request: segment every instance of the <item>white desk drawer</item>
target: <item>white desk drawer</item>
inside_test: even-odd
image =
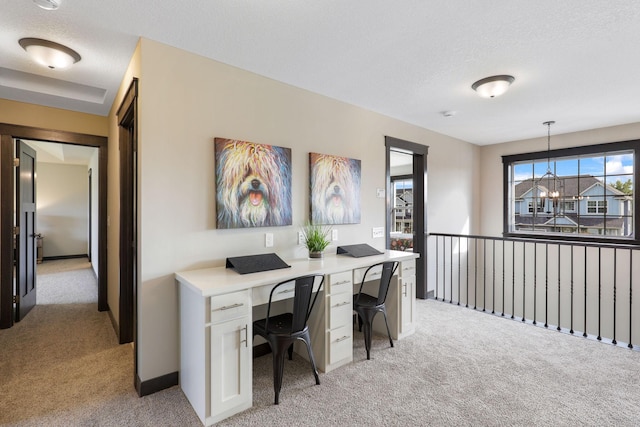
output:
[[[352,357],[353,352],[352,345],[352,329],[351,324],[328,332],[330,336],[329,343],[329,350],[328,354],[329,358],[329,364],[332,364],[344,359]]]
[[[268,303],[270,294],[275,285],[268,285],[257,287],[252,290],[253,294],[253,304],[254,306]],[[277,301],[293,297],[295,289],[295,283],[294,281],[281,285],[274,293],[272,301]]]
[[[371,269],[367,275],[367,281],[375,280],[379,280],[381,276],[382,267],[381,265]],[[358,285],[362,282],[364,275],[368,268],[361,268],[353,270],[353,279],[354,283]]]
[[[251,312],[251,304],[250,291],[248,290],[211,297],[211,323],[214,324],[249,315]]]
[[[330,306],[329,315],[329,329],[335,329],[339,327],[345,326],[350,324],[352,320],[353,309],[352,308],[352,293],[343,293],[329,296],[329,302]]]
[[[400,273],[400,277],[414,276],[415,274],[416,268],[415,263],[415,259],[411,259],[413,260],[402,261],[399,267]]]
[[[328,291],[331,294],[335,294],[343,292],[352,292],[352,271],[346,271],[346,272],[331,274],[328,281],[329,282]]]

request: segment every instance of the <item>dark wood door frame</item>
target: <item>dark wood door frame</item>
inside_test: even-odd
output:
[[[27,139],[93,147],[98,148],[99,152],[98,191],[98,222],[98,311],[109,311],[107,296],[107,141],[107,137],[9,124],[0,123],[0,266],[0,329],[11,327],[13,323],[13,229],[13,201],[15,185],[13,159],[13,139]]]
[[[388,136],[385,136],[386,156],[386,182],[387,186],[386,197],[386,247],[390,248],[391,212],[393,191],[391,185],[390,160],[390,151],[396,148],[413,154],[413,171],[414,219],[422,219],[422,221],[414,221],[414,236],[413,249],[415,253],[419,253],[421,257],[416,260],[416,297],[422,299],[427,299],[427,247],[426,243],[427,217],[427,162],[428,146],[423,145]]]
[[[119,343],[134,342],[134,385],[138,391],[138,376],[136,338],[137,340],[137,313],[136,309],[137,299],[137,190],[137,106],[138,80],[134,78],[117,112],[120,171],[120,219],[119,242],[119,281],[120,285],[119,328]]]

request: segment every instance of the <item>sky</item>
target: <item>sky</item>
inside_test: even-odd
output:
[[[613,184],[618,180],[625,182],[630,179],[633,181],[633,153],[622,153],[624,154],[588,157],[579,157],[554,161],[552,158],[548,164],[547,160],[541,160],[534,163],[519,163],[514,165],[514,175],[515,181],[519,181],[531,178],[535,170],[535,178],[540,177],[546,173],[549,166],[553,173],[560,177],[564,176],[587,175],[591,175],[602,180],[606,174],[606,180],[608,184]]]

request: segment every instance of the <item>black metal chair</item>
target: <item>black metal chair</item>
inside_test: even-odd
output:
[[[353,295],[353,308],[358,316],[358,325],[361,332],[364,324],[364,338],[367,355],[367,359],[370,360],[370,353],[372,337],[372,327],[374,318],[379,311],[383,313],[389,339],[390,347],[394,346],[391,336],[388,324],[385,303],[389,288],[391,279],[397,268],[399,263],[395,260],[386,262],[375,264],[367,268],[364,275],[357,294]],[[382,266],[381,274],[377,296],[373,296],[363,292],[363,286],[367,281],[371,271],[378,266]]]
[[[275,285],[270,294],[266,318],[253,322],[253,336],[258,335],[266,339],[270,346],[273,354],[273,369],[275,400],[275,404],[279,404],[279,395],[282,384],[285,350],[288,351],[289,361],[293,356],[293,345],[296,340],[303,341],[306,345],[317,385],[320,384],[318,373],[311,345],[307,322],[324,281],[324,275],[308,275],[284,281]],[[293,312],[271,316],[271,310],[272,300],[282,286],[295,281],[293,292]],[[314,284],[320,277],[320,283],[314,293]]]

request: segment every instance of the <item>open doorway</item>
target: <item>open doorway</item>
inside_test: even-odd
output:
[[[93,258],[93,262],[97,264],[98,298],[97,307],[99,311],[108,311],[107,301],[106,260],[106,181],[107,159],[107,138],[97,136],[42,129],[16,125],[0,124],[0,198],[2,203],[0,209],[0,222],[2,226],[0,230],[0,296],[0,328],[10,328],[14,322],[14,283],[13,279],[14,249],[14,233],[19,234],[19,230],[14,230],[14,196],[15,180],[14,145],[16,140],[25,140],[51,142],[79,146],[92,147],[97,150],[97,205],[95,211],[97,230],[96,249],[98,256]],[[84,180],[88,179],[85,172]]]
[[[412,251],[421,255],[416,262],[416,298],[427,299],[426,270],[426,203],[427,155],[429,147],[387,136],[385,140],[386,150],[387,203],[386,228],[386,248],[395,250]]]
[[[37,245],[36,260],[37,296],[36,305],[86,303],[97,305],[98,299],[97,283],[98,271],[98,264],[89,258],[92,250],[97,252],[97,248],[91,248],[98,243],[97,218],[91,218],[98,213],[97,183],[91,179],[92,170],[99,170],[99,148],[31,140],[21,140],[35,151],[37,176],[35,213],[35,233]]]

